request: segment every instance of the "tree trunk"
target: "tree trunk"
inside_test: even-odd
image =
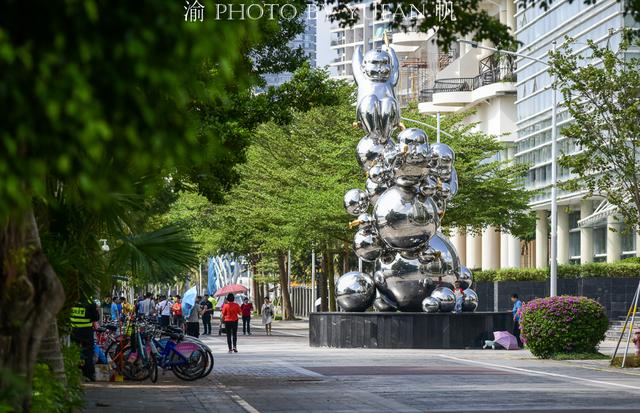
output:
[[[41,343],[57,314],[64,304],[64,291],[61,283],[43,252],[33,210],[29,209],[22,215],[8,219],[0,228],[0,290],[2,295],[0,301],[0,369],[6,369],[26,379],[28,387],[27,392],[21,399],[21,406],[16,406],[17,410],[29,411],[31,396],[31,385],[34,367]],[[8,384],[0,382],[0,387],[4,387]]]
[[[328,286],[329,298],[329,311],[334,312],[336,311],[335,290],[335,270],[334,265],[338,264],[334,262],[334,256],[333,252],[328,254],[327,271]]]
[[[345,243],[343,245],[343,250],[344,250],[343,254],[342,267],[342,274],[344,274],[350,271],[349,262],[350,248],[349,244]]]
[[[47,329],[47,333],[42,340],[38,357],[39,361],[46,363],[58,379],[66,382],[66,379],[64,369],[64,359],[62,354],[56,316],[51,321]]]
[[[288,287],[288,283],[289,275],[286,268],[285,261],[286,253],[278,253],[279,280],[282,293],[282,297],[284,309],[283,319],[288,320],[294,320]]]
[[[328,311],[328,300],[327,275],[328,271],[327,260],[327,252],[323,250],[322,254],[321,265],[321,269],[319,286],[319,290],[321,301],[321,311],[325,312]]]

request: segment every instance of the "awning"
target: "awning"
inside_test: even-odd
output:
[[[609,216],[613,215],[618,211],[618,207],[610,203],[606,200],[603,200],[593,212],[593,213],[585,218],[578,221],[578,227],[583,228],[589,228],[599,226],[606,221]]]
[[[412,53],[419,49],[421,47],[419,46],[408,45],[404,45],[390,44],[391,48],[398,53]]]

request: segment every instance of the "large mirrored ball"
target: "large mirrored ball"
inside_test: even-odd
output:
[[[423,266],[417,259],[409,259],[404,257],[399,253],[395,253],[391,261],[386,261],[382,259],[376,261],[374,279],[377,288],[386,301],[401,311],[421,311],[424,298],[428,296],[434,287],[430,277],[423,270]]]
[[[336,300],[341,309],[348,312],[364,312],[371,306],[376,296],[376,291],[374,283],[371,277],[367,274],[357,271],[354,271],[343,274],[338,280],[336,284]]]
[[[361,167],[366,171],[370,169],[373,165],[378,163],[382,158],[386,146],[365,135],[359,142],[356,148],[357,159]]]
[[[353,248],[356,255],[363,260],[368,262],[372,262],[379,258],[383,251],[383,244],[378,234],[372,229],[361,228],[354,236],[353,244]]]
[[[478,297],[474,290],[468,288],[462,292],[464,293],[462,309],[465,312],[473,312],[477,309],[478,305]]]
[[[378,199],[374,207],[373,214],[379,234],[384,242],[391,248],[403,250],[414,250],[425,244],[437,229],[437,213],[434,202],[422,202],[418,199],[414,190],[398,186],[394,186],[386,190]]]
[[[473,276],[471,270],[469,270],[466,266],[460,265],[457,276],[458,281],[460,281],[462,289],[466,289],[470,287],[471,287],[473,280]]]
[[[360,189],[350,189],[344,196],[344,206],[348,213],[352,215],[357,216],[362,213],[366,212],[369,206],[369,197],[366,192]]]
[[[455,295],[453,291],[449,288],[445,287],[438,287],[431,293],[431,297],[438,299],[440,303],[440,311],[445,312],[452,312],[455,307]]]
[[[422,302],[422,308],[424,312],[430,313],[434,313],[439,311],[440,304],[439,300],[434,297],[430,296],[425,298]]]

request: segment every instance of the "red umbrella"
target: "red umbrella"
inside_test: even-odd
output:
[[[241,293],[245,293],[248,291],[247,288],[242,285],[238,284],[231,284],[222,288],[215,293],[214,296],[224,296],[230,293],[236,294]]]

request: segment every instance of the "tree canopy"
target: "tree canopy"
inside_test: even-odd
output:
[[[556,84],[565,99],[563,103],[574,120],[560,131],[570,145],[561,145],[568,149],[559,162],[570,169],[574,176],[566,185],[571,189],[586,188],[588,197],[595,195],[602,196],[618,208],[618,212],[629,226],[638,228],[640,224],[640,153],[640,59],[629,51],[629,42],[623,41],[619,50],[613,50],[590,41],[588,49],[579,54],[573,53],[571,42],[553,56],[551,72],[557,76]],[[570,148],[580,149],[575,151]]]

